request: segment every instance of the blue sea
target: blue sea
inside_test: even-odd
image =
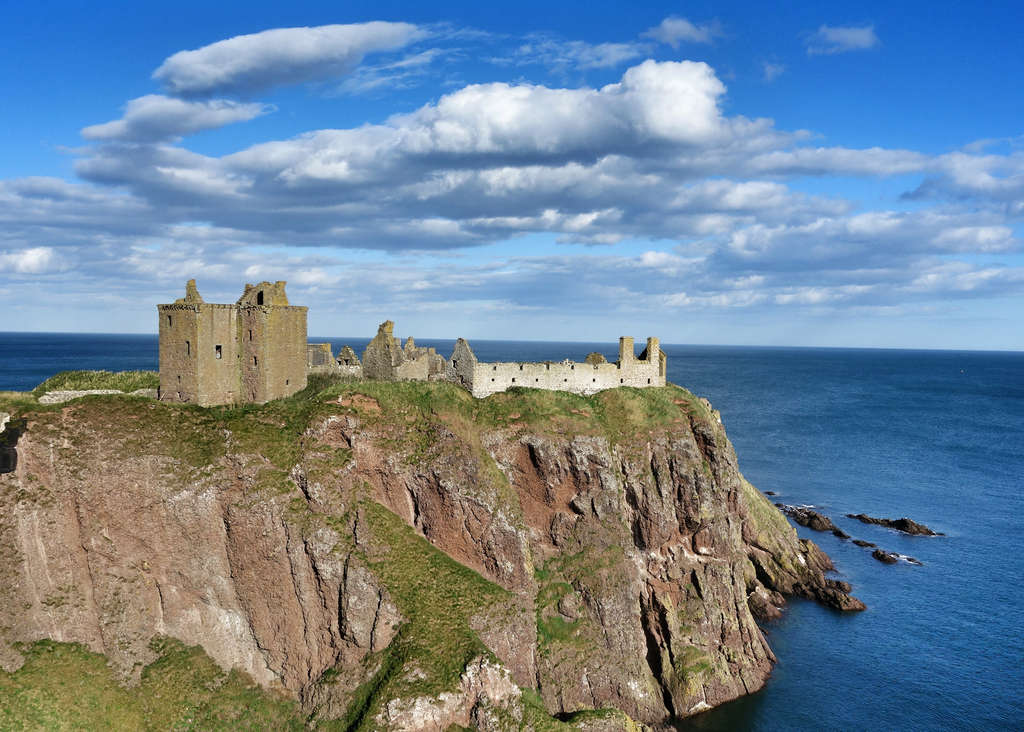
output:
[[[1024,729],[1024,549],[1024,353],[686,346],[666,345],[669,379],[709,399],[721,413],[745,474],[759,489],[777,492],[779,502],[814,505],[852,536],[921,560],[924,566],[884,565],[850,542],[799,527],[832,556],[842,577],[869,607],[863,614],[840,614],[806,601],[792,599],[783,618],[763,626],[779,662],[765,690],[679,724],[680,729],[731,730]],[[0,389],[28,389],[62,369],[156,369],[156,336],[0,334]],[[592,349],[616,359],[617,344],[472,341],[480,360],[583,359]],[[910,537],[843,517],[858,512],[893,518],[906,516],[947,534],[943,537]],[[368,339],[310,339],[352,344],[360,353]],[[422,340],[448,355],[453,342]]]

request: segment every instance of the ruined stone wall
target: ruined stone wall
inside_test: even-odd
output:
[[[517,386],[542,389],[567,391],[580,394],[591,394],[602,390],[622,386],[642,387],[665,386],[665,361],[656,338],[649,339],[645,353],[654,358],[637,359],[633,352],[633,341],[629,339],[620,339],[620,359],[618,363],[579,363],[570,361],[537,363],[515,362],[478,362],[466,343],[461,352],[458,342],[452,358],[454,365],[448,370],[448,379],[465,385],[475,397],[480,398]],[[460,359],[464,367],[459,367]]]
[[[206,406],[238,402],[240,393],[239,362],[240,357],[237,339],[238,310],[231,305],[204,304],[199,306],[197,347],[194,355],[198,374],[198,389],[196,403]]]
[[[199,304],[177,304],[158,305],[159,329],[159,365],[160,383],[159,394],[161,399],[167,401],[188,402],[197,400],[198,394],[198,373],[193,356],[197,351],[197,344]]]
[[[240,391],[238,346],[237,341],[237,311],[234,306],[199,302],[159,305],[159,344],[160,398],[165,401],[189,402],[206,406],[237,402]]]
[[[186,284],[186,296],[172,304],[158,306],[160,357],[160,396],[161,400],[188,402],[206,406],[242,402],[263,402],[292,394],[306,386],[306,307],[288,306],[283,282],[248,285],[237,304],[213,304],[204,302],[196,289],[194,279]]]
[[[306,347],[307,361],[307,369],[311,370],[325,368],[330,371],[337,366],[330,343],[307,343]]]
[[[307,360],[306,348],[307,336],[306,327],[307,307],[272,305],[242,305],[238,306],[240,330],[242,368],[241,372],[243,400],[260,403],[290,395],[304,388],[307,382],[306,366]]]

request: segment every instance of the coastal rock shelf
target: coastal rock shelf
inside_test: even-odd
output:
[[[860,514],[847,514],[848,518],[856,519],[862,523],[878,525],[893,529],[911,535],[934,536],[941,536],[942,534],[934,531],[925,525],[916,522],[908,518],[891,519],[870,517],[862,513]]]
[[[101,396],[50,407],[20,403],[10,408],[22,425],[16,469],[0,477],[0,614],[0,665],[10,673],[24,662],[21,643],[47,639],[79,643],[105,656],[126,681],[157,657],[153,640],[165,635],[202,648],[221,668],[242,670],[263,687],[282,690],[310,722],[342,718],[349,729],[445,729],[450,725],[551,727],[583,710],[606,709],[582,728],[627,729],[631,720],[657,726],[755,691],[766,682],[776,658],[754,619],[778,616],[786,595],[801,595],[843,610],[864,609],[845,583],[825,577],[832,563],[812,541],[800,539],[781,513],[742,477],[718,412],[680,387],[608,390],[591,397],[523,389],[478,400],[449,383],[334,382],[313,377],[306,391],[259,407],[215,408]]]

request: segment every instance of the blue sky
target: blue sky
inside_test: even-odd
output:
[[[309,305],[311,334],[369,336],[380,320],[395,319],[403,336],[609,341],[624,333],[682,343],[1024,349],[1024,93],[1024,46],[1018,37],[1019,3],[860,3],[843,8],[813,3],[506,3],[179,3],[172,6],[55,2],[0,9],[0,282],[1,330],[152,332],[156,303],[178,298],[192,276],[208,301],[234,301],[247,281],[287,279],[292,302]]]

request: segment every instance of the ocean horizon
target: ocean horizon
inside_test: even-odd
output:
[[[868,550],[828,534],[797,526],[798,535],[812,539],[835,560],[838,578],[850,582],[868,611],[846,615],[798,598],[790,599],[782,619],[761,626],[779,662],[763,690],[677,724],[680,729],[710,730],[861,729],[1011,729],[1024,727],[1024,624],[1015,610],[1024,573],[1018,542],[1024,523],[1024,352],[993,351],[661,344],[668,358],[668,379],[710,400],[721,415],[745,476],[758,488],[778,495],[771,500],[813,506],[851,536],[923,562],[882,565]],[[0,333],[0,390],[28,390],[58,371],[70,369],[157,369],[156,334]],[[615,359],[618,343],[469,340],[480,360],[581,360],[593,349]],[[946,535],[915,538],[845,517],[858,512],[889,518],[910,517]],[[359,353],[370,338],[310,337],[311,341],[353,346]],[[423,338],[416,342],[448,354],[454,341]]]

